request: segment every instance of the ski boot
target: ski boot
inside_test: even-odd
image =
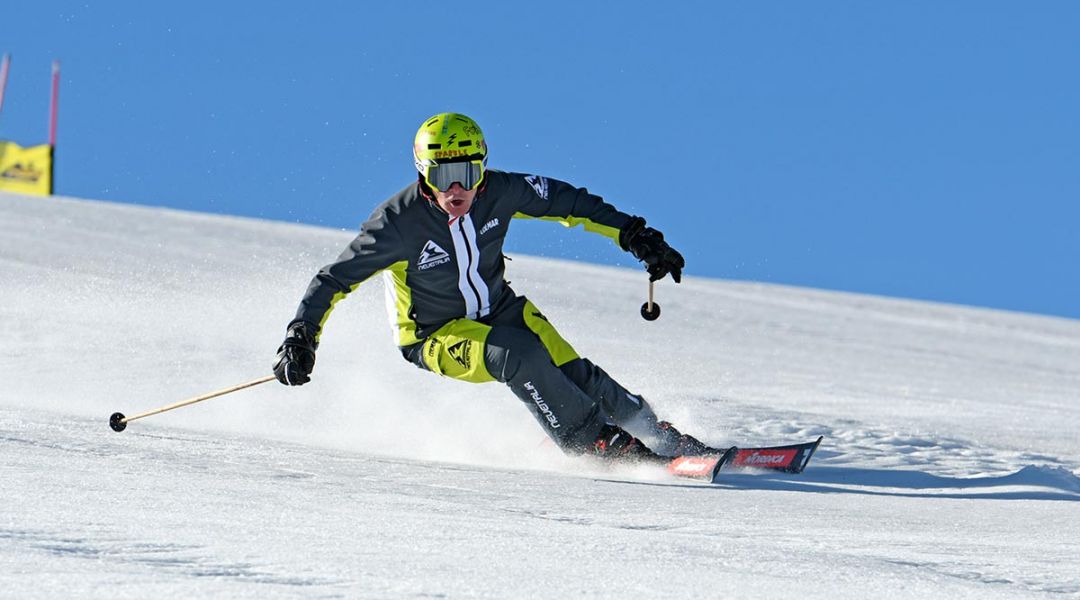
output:
[[[661,436],[664,440],[663,447],[670,452],[671,456],[697,456],[723,454],[724,450],[713,448],[701,442],[692,436],[679,432],[670,422],[660,421],[656,424]]]
[[[638,463],[642,462],[665,463],[668,460],[656,454],[638,439],[616,425],[606,424],[601,430],[591,449],[593,455],[605,461]]]

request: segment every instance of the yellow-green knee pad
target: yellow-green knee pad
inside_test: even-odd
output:
[[[445,325],[429,337],[423,344],[423,361],[434,373],[459,380],[475,383],[491,382],[496,380],[487,370],[484,358],[486,339],[491,328],[487,325],[466,319],[457,319]]]

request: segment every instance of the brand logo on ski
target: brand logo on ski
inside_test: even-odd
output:
[[[745,452],[739,452],[733,464],[737,466],[755,467],[774,468],[783,467],[789,464],[795,457],[798,451],[794,449],[786,450],[761,450]]]
[[[553,412],[543,399],[540,393],[530,381],[523,383],[523,387],[530,392],[531,398],[549,423],[552,429],[556,429],[562,426]]]
[[[450,262],[450,258],[449,254],[433,241],[429,240],[425,245],[418,259],[417,268],[420,270],[425,270]]]
[[[536,175],[530,175],[525,177],[525,181],[532,187],[539,197],[546,200],[548,199],[548,194],[549,186],[548,181],[546,178]]]
[[[448,354],[459,364],[465,369],[469,369],[471,364],[469,352],[472,342],[471,340],[464,340],[448,347]]]
[[[716,467],[719,457],[711,456],[683,456],[673,459],[668,465],[667,470],[671,473],[682,477],[699,478],[711,478]]]

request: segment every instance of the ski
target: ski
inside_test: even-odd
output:
[[[667,470],[670,474],[681,477],[713,481],[722,467],[738,452],[738,448],[733,446],[720,454],[704,455],[685,455],[672,458],[667,464]]]
[[[743,448],[734,446],[711,455],[691,456],[681,456],[671,459],[667,465],[667,471],[675,476],[715,481],[721,471],[750,468],[776,471],[794,474],[802,473],[824,437],[820,436],[817,440],[810,442],[779,446]]]

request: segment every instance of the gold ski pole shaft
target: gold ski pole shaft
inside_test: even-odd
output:
[[[265,377],[202,395],[129,417],[125,417],[121,412],[114,413],[110,418],[110,425],[113,430],[119,432],[124,430],[128,422],[169,411],[248,388],[277,379],[273,374]]]

